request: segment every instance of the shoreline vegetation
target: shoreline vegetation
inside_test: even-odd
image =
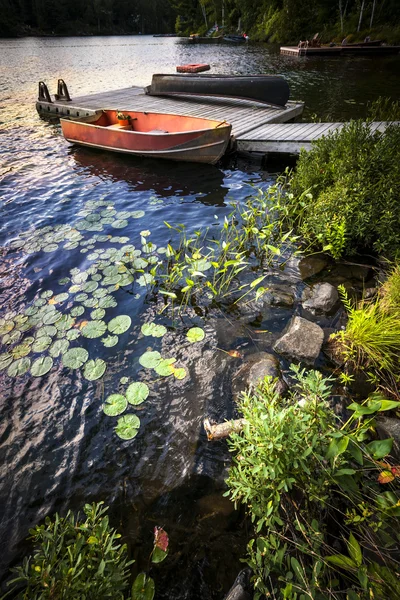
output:
[[[129,4],[119,0],[91,0],[84,4],[80,0],[58,3],[52,0],[46,2],[34,2],[30,0],[0,0],[0,37],[118,35],[175,33],[184,36],[194,33],[213,36],[228,33],[246,32],[252,41],[287,44],[297,44],[301,40],[311,40],[318,32],[321,43],[340,43],[346,37],[348,43],[362,41],[367,37],[389,44],[400,43],[400,7],[396,0],[365,0],[361,2],[351,0],[332,3],[321,0],[312,2],[289,0],[262,0],[256,3],[252,0],[152,0],[147,1],[137,0]]]
[[[352,291],[341,285],[328,310],[339,303],[342,316],[322,350],[330,356],[329,373],[313,368],[323,345],[323,332],[314,357],[308,357],[309,370],[304,369],[296,347],[280,353],[292,362],[280,389],[273,377],[265,377],[238,395],[238,412],[243,418],[241,432],[232,432],[228,441],[233,457],[225,493],[234,503],[243,505],[249,518],[249,541],[246,562],[252,571],[251,584],[255,600],[267,597],[283,600],[394,600],[400,597],[400,492],[399,437],[400,393],[400,274],[399,269],[400,125],[394,124],[383,133],[370,133],[367,122],[351,121],[341,130],[314,143],[311,152],[302,152],[294,172],[286,172],[272,188],[249,199],[243,206],[236,205],[217,235],[199,231],[189,237],[183,226],[165,225],[179,234],[179,244],[168,244],[163,262],[150,264],[153,289],[167,300],[162,312],[181,315],[199,305],[206,315],[214,308],[225,311],[263,302],[268,292],[266,278],[273,269],[282,269],[295,254],[324,253],[334,262],[342,257],[358,265],[366,255],[376,274],[369,296],[352,297]],[[370,107],[370,119],[400,120],[400,104],[381,99]],[[47,588],[40,591],[40,573],[45,572],[46,560],[38,569],[24,571],[23,579],[28,589],[34,580],[39,586],[38,599],[50,597]],[[143,586],[130,594],[131,599],[153,598],[154,586]],[[87,584],[74,562],[76,589]],[[189,342],[201,343],[206,333],[198,327]],[[174,370],[166,363],[158,374],[168,377]],[[302,305],[317,309],[316,298],[310,297]],[[241,354],[234,351],[226,353],[237,359]],[[295,317],[299,323],[311,323],[305,318]],[[363,393],[359,378],[367,382]],[[89,543],[98,544],[96,535]],[[132,278],[137,275],[132,263]],[[313,329],[322,329],[313,321]]]

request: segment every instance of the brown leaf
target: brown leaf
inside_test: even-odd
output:
[[[50,305],[52,305],[56,304],[56,300],[54,298],[50,298],[48,301],[49,306]]]
[[[87,320],[85,320],[78,322],[77,325],[80,330],[81,330],[86,326],[88,322]]]
[[[243,358],[243,356],[239,351],[235,350],[231,350],[226,353],[232,357],[237,358]]]
[[[393,475],[391,471],[383,471],[379,474],[378,481],[379,483],[384,484],[390,483],[390,482],[394,480],[395,476]]]

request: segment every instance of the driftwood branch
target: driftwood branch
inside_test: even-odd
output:
[[[222,439],[227,437],[233,432],[238,432],[242,430],[244,426],[247,422],[245,418],[239,418],[241,419],[232,420],[217,424],[211,424],[209,419],[204,419],[204,427],[209,441]]]

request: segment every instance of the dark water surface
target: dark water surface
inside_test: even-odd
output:
[[[98,258],[106,262],[122,256],[126,243],[141,248],[140,231],[149,230],[151,241],[161,247],[177,237],[163,222],[184,223],[190,232],[220,223],[230,210],[230,201],[242,201],[252,193],[252,186],[266,187],[275,181],[276,174],[240,159],[218,166],[186,165],[133,159],[69,146],[62,138],[59,125],[39,120],[34,107],[39,79],[47,82],[53,93],[59,76],[66,81],[72,96],[150,83],[152,73],[173,72],[179,63],[209,62],[214,73],[279,73],[288,78],[293,98],[306,101],[306,117],[314,113],[325,119],[341,120],[365,115],[366,103],[382,95],[400,97],[399,58],[299,59],[278,56],[276,49],[261,45],[235,46],[184,46],[172,38],[127,37],[0,39],[0,368],[1,416],[0,427],[0,550],[3,573],[22,554],[28,529],[52,512],[80,508],[85,502],[102,499],[112,506],[113,523],[121,528],[138,559],[150,551],[153,525],[164,525],[171,535],[171,556],[161,568],[158,598],[221,598],[240,568],[238,557],[244,553],[240,517],[218,500],[229,459],[225,443],[208,445],[201,423],[207,414],[221,420],[232,417],[233,407],[229,391],[233,365],[215,347],[230,348],[241,342],[248,354],[256,348],[244,340],[242,331],[222,316],[210,322],[200,314],[191,313],[184,323],[169,322],[159,313],[160,303],[140,285],[113,288],[112,280],[96,282],[114,299],[105,308],[104,322],[122,314],[131,316],[132,324],[113,347],[105,347],[100,337],[71,340],[71,347],[80,346],[88,351],[90,359],[100,358],[108,364],[104,377],[92,382],[83,377],[82,370],[65,368],[55,352],[51,369],[45,375],[35,377],[29,372],[9,377],[9,367],[25,355],[24,340],[31,336],[27,357],[32,363],[49,352],[34,344],[40,336],[37,314],[53,297],[64,293],[55,306],[64,314],[78,305],[84,308],[71,329],[77,329],[98,305],[89,298],[78,302],[70,280],[89,269]],[[114,433],[116,418],[106,416],[101,409],[106,395],[126,390],[121,377],[148,382],[151,394],[144,404],[127,410],[142,419],[138,436],[132,441],[121,441]],[[139,365],[138,358],[148,346],[180,361],[189,374],[184,380],[158,379]],[[139,331],[143,320],[166,324],[169,330],[164,339],[144,338]],[[207,335],[199,350],[188,349],[184,333],[191,324],[204,327]],[[46,330],[51,340],[66,339],[66,329]],[[22,332],[25,316],[34,320],[30,329]],[[9,352],[19,345],[23,346],[9,364]],[[275,325],[282,330],[290,314]]]

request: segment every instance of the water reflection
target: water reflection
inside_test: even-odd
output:
[[[89,174],[104,180],[127,184],[127,190],[139,192],[144,191],[154,194],[160,198],[183,197],[187,200],[194,197],[204,204],[216,206],[225,206],[226,189],[223,188],[224,174],[222,170],[212,165],[194,165],[170,161],[157,161],[153,159],[130,157],[126,157],[109,153],[81,148],[71,148],[70,153],[81,175]]]

